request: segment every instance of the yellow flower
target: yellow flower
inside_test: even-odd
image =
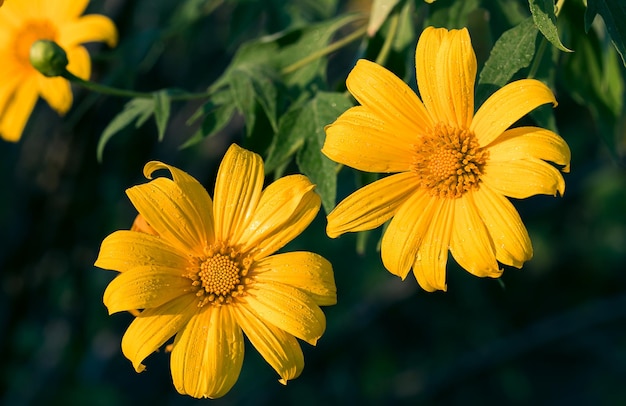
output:
[[[214,202],[197,181],[183,171],[159,162],[148,162],[143,171],[148,180],[157,169],[168,169],[174,180],[161,177],[126,191],[142,218],[136,220],[132,231],[116,231],[103,241],[96,266],[121,272],[109,285],[104,294],[104,302],[110,313],[143,309],[131,324],[122,339],[122,351],[132,362],[137,372],[144,370],[142,361],[175,335],[171,357],[171,372],[175,387],[181,393],[197,397],[220,397],[230,390],[238,378],[242,364],[244,347],[242,331],[265,359],[279,374],[283,383],[298,376],[304,365],[303,354],[296,337],[314,345],[325,330],[325,317],[319,306],[336,304],[336,291],[331,264],[321,256],[310,252],[293,252],[271,255],[302,232],[316,216],[321,201],[306,176],[292,175],[279,179],[263,190],[264,166],[258,155],[234,145],[227,152],[219,168],[215,188]]]
[[[418,283],[427,291],[446,290],[446,266],[449,249],[456,261],[469,272],[480,277],[499,277],[502,272],[497,262],[519,268],[532,257],[532,246],[526,229],[517,212],[506,196],[521,199],[537,194],[564,194],[565,184],[561,172],[545,161],[564,166],[563,171],[569,171],[570,151],[564,140],[556,134],[545,129],[530,126],[508,129],[511,125],[538,106],[556,101],[550,89],[537,80],[527,79],[515,81],[498,90],[474,113],[474,85],[477,66],[468,31],[428,28],[421,35],[416,48],[416,71],[418,87],[423,101],[401,80],[383,67],[365,60],[359,60],[347,79],[347,87],[361,105],[348,110],[326,129],[326,138],[322,152],[331,159],[362,171],[395,173],[360,189],[341,202],[328,216],[327,234],[333,239],[345,232],[372,229],[392,219],[382,238],[381,253],[384,266],[392,273],[404,279],[412,268]]]
[[[66,113],[72,105],[73,98],[69,82],[61,77],[46,77],[33,68],[29,58],[31,45],[38,40],[53,40],[66,51],[69,62],[67,70],[80,78],[88,79],[91,71],[91,63],[88,51],[80,44],[93,41],[106,41],[109,46],[114,46],[117,41],[117,31],[111,20],[103,15],[81,15],[88,4],[88,0],[35,0],[33,1],[13,1],[5,3],[0,11],[0,74],[3,79],[0,83],[0,136],[5,140],[15,142],[21,138],[22,132],[39,96],[60,114]]]

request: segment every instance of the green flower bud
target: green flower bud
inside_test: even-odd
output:
[[[68,63],[68,59],[65,51],[57,44],[53,41],[47,40],[37,40],[32,45],[30,51],[30,62],[34,68],[47,77],[55,77],[63,74]]]

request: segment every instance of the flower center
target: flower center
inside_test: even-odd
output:
[[[458,198],[469,190],[478,188],[482,171],[488,157],[488,151],[481,149],[475,136],[467,130],[452,127],[442,123],[437,123],[428,134],[424,135],[415,147],[415,153],[412,170],[419,176],[421,186],[427,188],[433,196],[445,198]]]
[[[246,277],[252,262],[251,257],[243,255],[233,248],[221,243],[217,243],[205,248],[205,256],[192,258],[192,264],[189,269],[190,273],[184,275],[192,280],[192,288],[199,299],[198,307],[202,307],[208,303],[219,305],[232,303],[235,298],[244,294],[246,285],[250,283],[250,278]]]
[[[24,67],[33,69],[30,63],[30,50],[33,43],[38,40],[56,40],[57,34],[56,28],[47,20],[32,20],[25,23],[21,29],[16,34],[14,41],[14,54],[19,63]]]

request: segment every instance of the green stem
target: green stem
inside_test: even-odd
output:
[[[305,66],[314,61],[335,51],[360,38],[366,33],[366,27],[362,27],[340,40],[333,43],[322,49],[317,51],[294,63],[285,67],[281,72],[284,75],[291,73]]]
[[[396,9],[390,19],[390,22],[388,34],[375,61],[379,65],[384,65],[388,57],[399,26],[399,13]]]
[[[139,98],[149,99],[154,97],[154,92],[140,92],[129,90],[115,88],[82,79],[78,77],[66,70],[61,76],[69,81],[80,85],[88,89],[102,94],[120,97]],[[171,101],[180,101],[197,99],[209,97],[211,93],[207,92],[201,93],[188,93],[172,94],[169,96]]]

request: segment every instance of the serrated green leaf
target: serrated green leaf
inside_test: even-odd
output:
[[[476,106],[480,106],[490,94],[510,81],[514,74],[520,70],[529,66],[535,53],[535,44],[538,31],[532,18],[529,17],[516,26],[503,33],[493,46],[489,57],[480,73],[476,93]]]
[[[154,105],[154,115],[157,127],[158,133],[158,140],[162,142],[164,135],[166,129],[170,114],[170,105],[171,101],[167,90],[161,90],[153,93]]]
[[[563,45],[558,35],[556,24],[555,5],[553,0],[529,0],[530,8],[534,22],[537,27],[548,41],[549,41],[560,50],[566,52],[573,52]]]
[[[621,57],[623,66],[626,66],[626,3],[622,0],[587,0],[587,9],[585,13],[585,31],[589,31],[596,14],[601,14],[612,42]]]
[[[344,93],[318,92],[302,111],[298,129],[304,133],[305,139],[304,145],[296,154],[296,162],[301,172],[310,178],[316,186],[316,191],[321,197],[324,208],[327,214],[334,208],[336,198],[337,164],[323,155],[321,151],[325,138],[324,127],[335,121],[338,116],[353,105]]]
[[[155,105],[154,99],[149,99],[135,98],[126,103],[122,112],[117,115],[113,119],[104,130],[99,140],[97,148],[97,158],[98,162],[102,162],[103,151],[106,144],[112,137],[132,123],[135,122],[135,127],[138,128],[153,114]]]
[[[373,0],[372,6],[371,8],[370,17],[367,29],[367,34],[372,38],[380,28],[387,18],[392,9],[398,4],[400,0]]]

